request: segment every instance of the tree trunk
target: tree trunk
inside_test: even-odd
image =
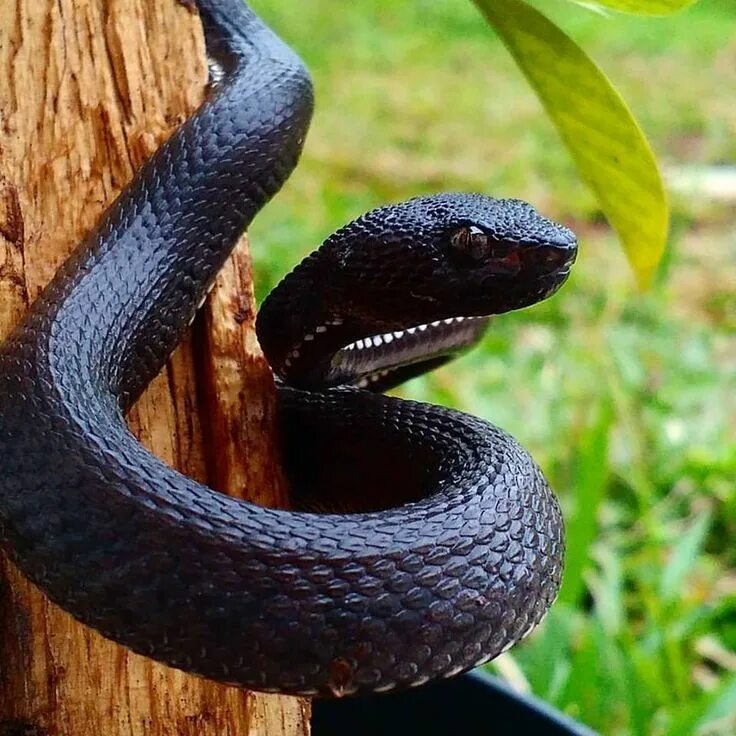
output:
[[[4,337],[143,161],[200,102],[207,74],[201,28],[196,15],[174,0],[0,0],[0,339]],[[52,604],[3,559],[4,578],[0,592],[0,736],[234,736],[308,733],[309,701],[292,698],[249,694],[180,673],[131,653],[85,628]],[[235,495],[252,488],[249,498],[272,505],[285,505],[285,487],[270,440],[273,434],[274,392],[270,372],[259,351],[253,331],[254,306],[249,258],[244,241],[221,275],[201,319],[196,322],[193,337],[187,338],[132,412],[129,424],[149,449],[185,473]]]

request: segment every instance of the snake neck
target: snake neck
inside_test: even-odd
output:
[[[345,302],[336,263],[321,251],[315,251],[301,262],[269,295],[258,314],[256,329],[261,346],[275,374],[290,385],[305,387],[318,381],[318,375],[330,357],[345,345],[362,336],[369,327],[345,312]]]

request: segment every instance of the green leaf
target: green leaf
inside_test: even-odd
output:
[[[594,192],[606,217],[617,232],[641,287],[648,286],[664,250],[668,229],[669,211],[662,181],[652,150],[625,103],[606,77],[580,47],[541,13],[520,0],[474,0],[499,35],[541,100],[576,163],[579,174]]]
[[[667,15],[683,9],[693,4],[696,0],[592,0],[592,2],[578,2],[578,0],[571,0],[577,4],[589,5],[610,8],[615,10],[638,15],[657,16]]]

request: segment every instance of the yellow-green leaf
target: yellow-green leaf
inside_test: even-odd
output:
[[[618,234],[640,285],[648,286],[664,250],[668,229],[669,211],[662,181],[652,150],[625,103],[606,77],[576,43],[544,16],[521,0],[474,0],[503,41],[541,100],[575,161],[579,174],[595,193],[605,215]]]
[[[592,0],[588,3],[583,0],[571,0],[579,4],[594,5],[610,8],[614,10],[640,15],[655,16],[667,15],[683,9],[693,4],[696,0]]]

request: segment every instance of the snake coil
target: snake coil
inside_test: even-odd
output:
[[[149,161],[59,272],[0,350],[0,534],[4,548],[26,576],[75,617],[137,652],[199,675],[260,690],[331,696],[412,686],[484,663],[518,640],[542,618],[559,587],[563,550],[562,525],[556,500],[530,456],[509,435],[477,418],[442,408],[382,396],[378,391],[440,363],[479,338],[489,315],[535,303],[563,284],[575,255],[575,237],[522,202],[461,194],[430,196],[370,212],[333,235],[277,287],[259,314],[258,334],[280,384],[280,408],[289,468],[301,507],[329,509],[331,514],[262,508],[216,493],[173,470],[146,451],[128,432],[123,416],[166,361],[243,230],[289,176],[299,157],[312,112],[312,86],[299,58],[238,0],[197,0],[209,52],[223,73],[202,106]]]

